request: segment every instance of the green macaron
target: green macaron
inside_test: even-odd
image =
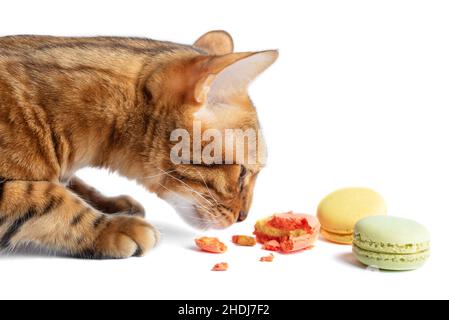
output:
[[[370,266],[385,270],[403,271],[416,269],[422,266],[426,261],[430,254],[430,235],[427,229],[420,224],[414,221],[406,219],[388,216],[375,216],[362,219],[356,224],[354,232],[353,251],[358,260],[364,264]]]

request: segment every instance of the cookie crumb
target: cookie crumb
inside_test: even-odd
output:
[[[261,262],[273,262],[274,258],[274,255],[271,253],[270,255],[262,257],[260,259]]]
[[[256,244],[256,240],[255,238],[251,236],[241,235],[236,235],[232,237],[232,242],[237,245],[240,246],[255,246]]]
[[[212,269],[212,271],[227,271],[229,266],[228,267],[228,263],[219,263],[215,265]]]

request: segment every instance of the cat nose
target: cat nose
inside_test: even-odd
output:
[[[238,220],[236,221],[241,222],[245,220],[246,220],[247,216],[248,216],[248,212],[244,211],[240,211],[239,213]]]

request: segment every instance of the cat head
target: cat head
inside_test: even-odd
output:
[[[170,203],[189,224],[203,229],[210,228],[224,228],[236,222],[245,220],[250,208],[256,179],[265,162],[265,146],[258,120],[256,110],[248,95],[248,87],[255,78],[275,62],[278,56],[278,51],[233,53],[233,41],[230,35],[223,31],[214,31],[206,34],[196,41],[193,47],[181,49],[173,56],[168,56],[166,63],[152,72],[150,77],[146,80],[145,89],[152,102],[149,106],[152,119],[157,123],[152,131],[151,155],[146,172],[150,175],[143,183],[163,199]],[[159,167],[155,170],[154,163],[159,163]]]

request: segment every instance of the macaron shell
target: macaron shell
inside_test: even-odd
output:
[[[375,241],[370,239],[376,239],[372,237],[370,238],[365,235],[355,232],[353,243],[356,246],[361,249],[379,253],[404,254],[413,254],[430,250],[430,241],[418,243],[414,243],[413,241],[407,241],[410,243],[401,243],[383,242],[379,240]]]
[[[354,232],[353,252],[359,261],[367,265],[389,270],[411,270],[416,269],[423,265],[430,255],[430,235],[427,229],[420,224],[412,220],[401,218],[388,216],[378,216],[376,217],[368,217],[361,220],[356,224]]]
[[[328,231],[323,228],[321,228],[320,232],[323,237],[324,238],[329,241],[334,243],[346,245],[351,245],[353,241],[353,234],[341,234],[333,233]]]
[[[356,225],[354,232],[357,246],[370,250],[372,249],[377,252],[398,253],[415,253],[424,251],[429,249],[430,245],[430,233],[424,226],[412,220],[395,217],[380,217],[370,217],[360,220]]]
[[[322,226],[328,233],[345,234],[352,234],[356,223],[362,218],[370,216],[385,215],[388,211],[384,200],[380,194],[368,188],[344,188],[336,191],[330,194],[322,200],[318,207],[317,216]]]
[[[383,270],[402,271],[414,270],[420,268],[427,260],[430,254],[429,251],[413,254],[394,254],[380,253],[369,251],[353,246],[353,252],[357,259],[362,263],[368,266],[375,267]]]

